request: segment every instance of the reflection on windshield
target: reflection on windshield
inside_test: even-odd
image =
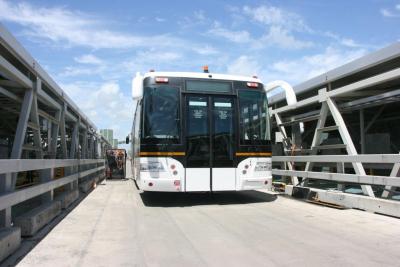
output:
[[[260,145],[267,144],[266,140],[270,140],[270,133],[269,120],[267,110],[267,99],[265,93],[260,91],[240,90],[239,92],[240,126],[240,143],[247,145]]]
[[[187,167],[205,167],[209,166],[210,162],[210,149],[209,126],[208,101],[208,97],[193,96],[189,96],[187,100],[187,145],[188,149],[187,158]]]
[[[179,143],[180,139],[179,102],[179,89],[174,87],[163,86],[155,88],[146,87],[144,90],[143,131],[142,139],[144,143]]]
[[[214,125],[213,140],[214,141],[213,148],[213,167],[232,167],[234,158],[233,157],[233,150],[235,143],[234,120],[233,115],[234,111],[233,98],[214,97],[213,114]]]

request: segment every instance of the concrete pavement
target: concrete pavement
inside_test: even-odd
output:
[[[137,190],[132,180],[115,180],[99,186],[71,212],[20,262],[18,266],[213,266],[380,266],[393,266],[400,263],[400,220],[356,210],[338,210],[306,203],[283,197],[276,197],[258,191],[210,194],[142,193]]]

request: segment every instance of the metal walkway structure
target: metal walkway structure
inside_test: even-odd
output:
[[[132,266],[259,266],[280,265],[287,266],[356,265],[371,266],[394,265],[400,261],[400,219],[400,191],[400,130],[398,106],[400,99],[400,42],[319,76],[295,87],[298,102],[287,105],[282,94],[270,97],[270,114],[274,119],[273,175],[287,183],[284,196],[263,191],[229,192],[211,194],[145,193],[138,190],[131,178],[131,169],[128,163],[128,179],[104,181],[105,150],[112,146],[97,133],[96,127],[6,29],[0,23],[0,265],[41,266]],[[299,197],[320,205],[312,205],[304,201],[298,201],[286,195]],[[355,209],[361,209],[391,216],[383,216]]]
[[[398,106],[400,99],[400,43],[397,43],[305,82],[294,88],[299,101],[294,105],[286,105],[282,94],[270,98],[270,114],[274,118],[276,135],[277,152],[282,151],[281,156],[274,156],[273,160],[280,168],[273,169],[273,174],[279,176],[289,176],[292,186],[287,186],[287,194],[301,196],[312,201],[322,202],[362,209],[394,216],[400,216],[400,207],[399,196],[400,180],[399,176],[400,158],[399,117]],[[357,188],[357,184],[361,189],[362,196],[347,193]]]
[[[104,172],[103,150],[110,146],[105,139],[97,134],[95,126],[6,29],[0,23],[0,261],[6,257],[20,245],[21,236],[31,236],[60,213],[61,209],[66,208],[79,197],[78,186],[83,191],[88,191],[96,179],[100,178]]]

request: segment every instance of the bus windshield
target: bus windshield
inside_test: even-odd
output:
[[[267,98],[265,92],[261,91],[239,90],[239,97],[240,135],[240,144],[245,145],[266,145],[268,140],[270,140],[270,129],[268,113]]]
[[[154,87],[156,88],[148,87],[144,88],[143,107],[144,105],[143,114],[143,120],[142,143],[180,143],[180,114],[179,110],[180,104],[180,97],[178,88],[166,86]]]

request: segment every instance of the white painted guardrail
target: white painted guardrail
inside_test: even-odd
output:
[[[400,177],[396,177],[400,166],[400,154],[364,154],[362,155],[324,155],[302,156],[272,156],[272,162],[301,162],[305,163],[309,162],[318,163],[355,163],[353,162],[362,163],[390,163],[394,164],[392,171],[390,176],[364,175],[342,173],[322,172],[291,170],[272,169],[273,175],[292,176],[324,180],[353,183],[376,185],[381,185],[393,187],[400,187]]]
[[[104,163],[104,159],[79,159],[81,160],[75,159],[6,159],[4,160],[0,160],[0,174],[15,172],[20,172],[24,171],[45,169],[63,167],[67,167],[97,163]]]
[[[94,183],[104,176],[105,163],[105,159],[5,159],[0,161],[0,185],[3,190],[0,195],[0,262],[15,251],[20,246],[21,240],[21,236],[32,236],[60,213],[61,209],[65,209],[75,201],[79,196],[79,188],[84,192],[88,191],[92,188]],[[21,189],[15,188],[18,172],[39,171],[39,179],[38,183]],[[19,204],[42,195],[41,204],[23,211],[24,212],[13,219],[13,207]],[[55,168],[64,167],[63,177],[55,179]],[[64,186],[63,191],[54,199],[54,189]],[[4,186],[11,181],[12,185],[8,184],[9,190],[4,190]]]
[[[102,164],[102,166],[96,166],[90,169],[74,173],[55,180],[45,182],[22,189],[6,193],[0,195],[0,210],[2,210],[22,202],[50,191],[54,189],[73,182],[92,174],[104,170],[104,159],[91,159],[77,160],[73,159],[69,160],[57,160],[51,159],[47,160],[37,159],[20,159],[22,160],[14,159],[8,160],[0,160],[0,174],[35,170],[52,169],[62,167],[74,167],[83,166],[91,164]]]
[[[400,187],[400,159],[400,154],[365,154],[361,155],[323,155],[301,156],[272,156],[272,162],[292,163],[296,162],[307,163],[336,163],[342,166],[346,163],[361,163],[394,164],[389,176],[365,175],[342,173],[294,170],[273,169],[271,174],[276,175],[301,177],[307,179],[314,179],[334,181],[340,184],[350,183],[364,185],[377,185],[384,186],[384,190],[382,194],[381,198],[346,193],[341,190],[327,190],[315,188],[308,186],[290,185],[286,186],[285,193],[294,196],[295,188],[304,192],[313,192],[303,196],[307,199],[319,202],[334,204],[350,208],[355,208],[379,213],[397,217],[400,217],[400,202],[389,198],[396,192],[395,189]]]
[[[0,262],[17,250],[21,242],[21,236],[32,236],[36,233],[48,223],[60,214],[61,210],[66,208],[74,202],[79,196],[79,188],[84,192],[88,191],[92,188],[94,183],[101,179],[104,175],[105,163],[105,159],[2,159],[0,162],[0,249]],[[23,188],[15,188],[18,172],[39,171],[39,183]],[[23,213],[19,212],[18,216],[13,216],[14,208],[12,207],[40,196],[42,197],[39,207],[37,204],[33,207],[27,205],[28,209],[23,211]],[[54,169],[64,167],[64,176],[56,179]],[[64,186],[64,190],[54,198],[54,189]]]

